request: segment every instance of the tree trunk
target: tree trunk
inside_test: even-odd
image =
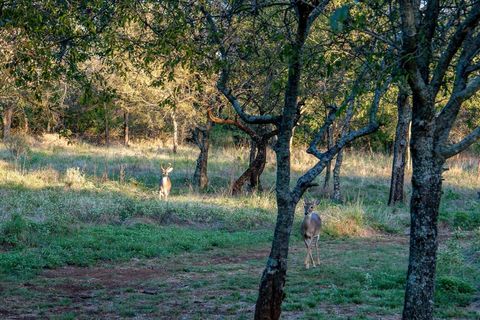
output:
[[[410,319],[429,320],[433,319],[434,295],[434,286],[436,263],[436,254],[438,245],[437,238],[437,221],[441,196],[443,164],[445,160],[436,153],[435,146],[437,142],[434,137],[434,117],[430,114],[431,120],[420,114],[415,114],[417,108],[414,103],[419,103],[414,100],[411,147],[413,165],[412,182],[412,195],[410,207],[411,215],[410,242],[410,250],[403,316],[404,320]],[[435,110],[432,106],[431,110]]]
[[[201,190],[202,190],[208,187],[208,176],[207,172],[208,166],[209,141],[212,124],[210,120],[208,120],[207,125],[203,128],[198,127],[194,129],[193,136],[195,143],[199,147],[200,151],[199,155],[197,159],[196,166],[193,178],[193,184]]]
[[[398,117],[393,152],[393,159],[390,191],[388,205],[394,205],[397,203],[404,201],[404,177],[406,162],[406,155],[408,147],[409,135],[410,109],[408,92],[403,88],[399,87],[397,102]]]
[[[242,191],[243,186],[250,180],[250,190],[254,190],[259,184],[260,177],[265,167],[266,159],[267,141],[262,141],[254,144],[256,149],[254,161],[250,163],[247,169],[232,185],[232,195],[239,195]]]
[[[307,35],[307,22],[311,7],[298,4],[298,25],[295,46],[292,47],[288,69],[288,79],[286,88],[282,118],[278,126],[277,142],[274,149],[276,153],[277,166],[276,183],[277,218],[272,246],[267,264],[262,275],[255,311],[255,319],[279,319],[281,312],[281,305],[285,296],[284,289],[286,277],[289,242],[297,203],[290,191],[291,159],[290,140],[292,136],[292,131],[298,116],[297,101],[300,86],[301,64],[302,49]]]
[[[263,189],[260,178],[264,170],[266,164],[267,148],[267,142],[261,143],[257,145],[256,149],[256,156],[254,160],[258,159],[258,161],[252,162],[250,164],[253,169],[250,176],[250,182],[249,189],[252,190],[263,191]]]
[[[128,111],[124,111],[124,127],[123,125],[124,146],[127,147],[129,146],[129,113]]]
[[[110,138],[109,123],[108,114],[106,104],[104,104],[104,112],[105,132],[104,131],[105,137],[105,144],[107,147],[110,146]]]
[[[326,171],[325,175],[324,186],[323,185],[324,190],[327,190],[329,184],[331,172],[331,161],[329,161],[326,166]],[[327,139],[327,148],[330,149],[333,145],[333,127],[331,124],[326,131]]]
[[[255,312],[255,319],[279,319],[281,311],[281,305],[284,298],[284,287],[286,279],[288,251],[290,237],[296,205],[293,201],[289,190],[290,178],[290,147],[291,129],[281,129],[278,136],[277,144],[275,147],[277,162],[277,174],[276,189],[278,213],[272,246],[267,264],[262,275]]]
[[[28,134],[29,132],[29,121],[27,116],[25,112],[25,109],[23,112],[23,130],[24,134]]]
[[[4,140],[8,138],[11,134],[11,126],[13,114],[13,107],[11,106],[5,106],[5,108],[3,112],[3,138]]]
[[[341,203],[342,201],[341,196],[340,175],[341,168],[343,160],[343,153],[344,149],[342,148],[337,154],[335,165],[333,172],[333,191],[331,199],[335,201],[336,202]]]
[[[172,111],[171,115],[173,128],[173,153],[177,153],[178,143],[178,125],[175,111]]]
[[[406,155],[406,166],[407,170],[411,170],[411,163],[412,165],[410,149],[411,148],[407,147],[406,150],[407,150]],[[408,146],[410,145],[411,133],[411,121],[409,121],[408,128],[408,139],[407,144]]]

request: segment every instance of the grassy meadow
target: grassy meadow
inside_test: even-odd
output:
[[[101,319],[124,318],[149,319],[252,319],[259,280],[269,251],[276,216],[274,184],[275,174],[275,156],[270,152],[262,181],[264,192],[234,197],[229,196],[229,186],[247,166],[248,147],[214,148],[209,159],[210,188],[204,193],[197,192],[190,182],[198,152],[194,147],[182,146],[176,155],[156,142],[137,143],[128,148],[117,146],[107,148],[81,143],[70,144],[51,134],[16,146],[0,144],[0,319]],[[298,231],[303,216],[302,205],[298,207],[290,247],[289,270],[283,312],[283,319],[399,319],[402,308],[408,253],[408,206],[387,207],[391,158],[385,155],[357,153],[346,151],[342,171],[343,204],[332,203],[322,188],[311,189],[305,197],[321,199],[318,210],[324,221],[320,245],[320,266],[307,270],[303,266],[305,250]],[[480,319],[480,189],[480,175],[477,157],[461,156],[451,160],[444,176],[444,192],[441,208],[435,318],[440,319]],[[167,202],[158,198],[160,164],[172,163],[172,193]],[[298,176],[315,161],[300,148],[296,148],[292,162],[294,176]],[[317,181],[323,186],[323,175]]]

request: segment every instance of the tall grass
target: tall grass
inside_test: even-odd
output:
[[[177,155],[153,141],[134,144],[130,147],[116,146],[108,148],[81,143],[72,144],[54,135],[46,135],[42,138],[29,141],[29,154],[25,161],[23,170],[19,170],[5,144],[0,144],[0,224],[9,221],[13,215],[18,214],[37,223],[60,218],[71,223],[94,223],[121,224],[136,218],[148,217],[152,223],[165,224],[184,224],[199,227],[220,228],[232,230],[270,226],[275,222],[275,157],[271,150],[268,155],[268,163],[261,181],[266,192],[233,197],[229,195],[229,185],[247,168],[248,148],[213,148],[210,155],[209,168],[210,186],[206,193],[197,193],[191,182],[198,150],[189,146],[181,146]],[[376,232],[401,232],[408,226],[408,209],[406,204],[392,208],[385,205],[388,194],[391,158],[386,155],[358,153],[348,150],[345,154],[342,172],[342,188],[345,201],[343,205],[337,205],[325,198],[318,209],[325,221],[325,233],[334,236],[364,236]],[[449,163],[450,170],[445,173],[445,194],[443,198],[441,219],[448,227],[469,229],[480,226],[480,220],[475,213],[480,211],[476,191],[480,189],[480,180],[477,167],[471,158],[454,158]],[[174,170],[171,176],[173,185],[172,194],[168,202],[161,201],[157,195],[161,163],[172,163]],[[299,176],[315,163],[315,159],[299,147],[295,147],[292,157],[292,168],[294,178]],[[321,187],[307,192],[306,197],[319,198],[325,197]],[[410,172],[406,174],[407,195],[410,189],[409,182]],[[297,214],[297,221],[301,220],[303,213],[300,205]],[[323,185],[323,175],[316,179]]]

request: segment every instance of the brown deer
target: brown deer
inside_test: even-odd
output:
[[[161,166],[162,174],[162,178],[160,182],[159,193],[160,198],[167,200],[170,193],[172,184],[168,173],[172,172],[173,168],[169,162],[168,168],[164,168],[162,164]]]
[[[307,250],[307,254],[304,263],[307,270],[310,266],[310,260],[314,266],[312,267],[316,267],[314,259],[312,253],[312,247],[313,241],[315,246],[317,258],[317,264],[320,264],[318,248],[318,243],[319,235],[322,223],[320,215],[313,211],[314,207],[319,204],[319,200],[304,200],[304,212],[305,216],[301,225],[301,231]]]

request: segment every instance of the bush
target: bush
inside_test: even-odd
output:
[[[446,292],[461,293],[474,293],[475,289],[468,283],[463,280],[453,276],[443,276],[438,278],[438,288]]]
[[[64,181],[67,187],[82,186],[86,183],[86,180],[84,175],[77,166],[74,168],[68,168],[66,171]]]
[[[31,224],[18,213],[14,213],[1,229],[0,238],[0,244],[15,247],[24,244],[27,240],[29,236],[30,232],[30,228]]]

